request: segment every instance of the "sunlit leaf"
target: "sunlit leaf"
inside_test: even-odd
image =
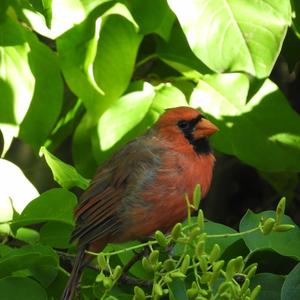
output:
[[[99,120],[98,126],[98,130],[100,138],[101,148],[104,151],[111,147],[123,136],[140,122],[141,122],[147,113],[152,103],[155,93],[153,87],[149,84],[145,83],[142,91],[136,91],[125,95],[119,99],[111,106],[104,113]]]
[[[70,87],[77,96],[81,98],[89,113],[96,121],[104,110],[109,106],[111,102],[119,98],[125,91],[132,75],[135,59],[142,36],[137,33],[137,28],[126,18],[120,15],[109,15],[102,18],[95,11],[88,19],[65,34],[58,41],[58,50],[61,56],[62,68],[66,79]]]
[[[83,189],[87,188],[89,184],[89,180],[81,176],[74,167],[70,165],[65,163],[56,157],[52,154],[44,147],[42,147],[40,151],[42,152],[45,157],[47,163],[49,167],[50,167],[53,174],[54,180],[55,180],[64,188],[68,189],[77,186]]]
[[[215,1],[193,0],[184,1],[178,0],[168,0],[169,5],[176,15],[186,35],[188,41],[194,53],[207,65],[212,69],[218,72],[227,71],[244,71],[260,78],[267,77],[270,73],[273,66],[278,55],[289,24],[291,23],[291,9],[289,0],[263,0],[255,1],[219,0]]]
[[[73,27],[75,25],[81,22],[88,16],[90,12],[98,6],[106,2],[108,2],[111,0],[97,0],[93,1],[85,0],[54,0],[50,1],[43,1],[43,4],[39,8],[23,3],[22,10],[26,18],[29,22],[33,29],[40,34],[49,38],[54,39]],[[68,17],[66,18],[65,12],[68,12]],[[36,3],[38,1],[33,1]]]
[[[225,153],[232,154],[236,156],[243,161],[263,171],[300,171],[300,150],[299,146],[300,128],[298,125],[300,121],[300,117],[291,107],[284,96],[275,84],[268,80],[265,81],[261,87],[247,103],[247,98],[249,90],[249,81],[246,75],[240,74],[223,74],[219,75],[206,76],[199,82],[191,97],[191,105],[194,107],[200,107],[204,112],[210,114],[211,118],[220,129],[218,133],[212,137],[213,145],[219,150]]]
[[[166,40],[168,40],[170,33],[175,17],[173,13],[169,8],[166,0],[142,0],[144,1],[136,0],[129,0],[125,2],[137,23],[138,23],[140,31],[142,34],[156,33]],[[155,18],[153,17],[155,14]]]
[[[47,47],[44,44],[40,43],[34,35],[30,33],[26,33],[26,34],[31,50],[29,54],[29,64],[36,81],[33,97],[28,111],[20,126],[20,131],[19,135],[25,142],[30,144],[37,150],[45,142],[55,123],[59,115],[62,106],[63,86],[57,59],[52,51]]]
[[[36,189],[25,176],[19,167],[12,163],[4,159],[0,159],[0,180],[1,184],[0,195],[0,222],[4,222],[12,220],[14,211],[21,213],[27,204],[39,195],[38,191]],[[9,229],[8,224],[4,229],[3,225],[0,225],[0,231],[5,231],[6,233]]]
[[[20,215],[14,219],[13,228],[15,228],[26,225],[39,223],[43,222],[52,221],[62,222],[68,224],[73,225],[73,209],[77,202],[74,194],[64,189],[60,188],[54,188],[56,189],[51,189],[42,194],[37,198],[30,203],[26,207]]]

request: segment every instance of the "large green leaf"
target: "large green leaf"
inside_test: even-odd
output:
[[[111,1],[109,0],[53,0],[51,1],[50,5],[45,5],[47,1],[31,1],[34,5],[27,4],[23,1],[21,8],[27,21],[28,21],[33,29],[40,34],[52,39],[54,39],[73,27],[75,25],[83,21],[89,14],[94,9],[98,6],[106,2]],[[68,17],[65,17],[67,13]]]
[[[98,129],[98,136],[93,135],[93,147],[94,155],[98,162],[102,162],[109,152],[99,156],[99,154],[110,147],[109,151],[114,151],[114,146],[119,147],[139,135],[144,133],[158,118],[163,111],[168,108],[187,105],[187,104],[184,94],[177,88],[169,84],[162,84],[154,88],[154,87],[147,83],[141,84],[141,82],[134,82],[130,87],[130,92],[119,99],[107,111],[109,117],[105,117],[106,113],[103,115],[104,119],[100,118]],[[114,120],[113,122],[109,122],[108,120]]]
[[[261,285],[262,288],[256,299],[257,300],[282,300],[281,296],[280,298],[281,290],[284,281],[284,277],[282,276],[270,273],[259,273],[261,274],[257,274],[252,278],[251,279],[250,284],[250,288],[252,289],[256,287],[257,285]],[[288,299],[292,299],[294,298],[290,298]]]
[[[287,224],[291,224],[295,225],[295,228],[287,232],[272,232],[268,235],[264,235],[259,231],[253,232],[249,234],[242,236],[248,248],[252,251],[263,249],[271,249],[282,255],[292,257],[300,261],[300,255],[299,251],[300,247],[300,230],[298,226],[287,216],[283,216],[282,223]],[[242,219],[240,223],[240,231],[246,231],[253,228],[257,227],[262,217],[271,217],[275,218],[275,211],[265,211],[261,213],[255,214],[249,210]]]
[[[186,76],[194,76],[195,72],[196,71],[203,74],[212,73],[212,71],[200,60],[197,57],[192,51],[183,32],[183,31],[178,22],[176,21],[174,25],[170,34],[170,38],[166,41],[161,39],[157,39],[157,47],[156,52],[161,59],[175,69],[182,73]]]
[[[54,180],[55,180],[64,188],[68,189],[73,187],[76,186],[80,188],[85,189],[87,188],[89,184],[89,180],[81,176],[74,167],[65,163],[56,157],[52,154],[44,147],[41,148],[41,154],[42,152],[45,157],[46,161],[49,167],[50,167],[53,174]]]
[[[135,59],[142,36],[138,34],[136,26],[127,18],[117,14],[100,17],[104,11],[104,7],[101,11],[95,11],[88,17],[86,21],[73,28],[61,37],[58,41],[58,50],[61,57],[62,67],[64,75],[70,87],[75,94],[82,99],[89,113],[93,118],[96,121],[109,105],[113,101],[119,98],[125,91],[132,75]]]
[[[29,278],[20,277],[16,277],[10,276],[12,277],[7,277],[0,280],[0,289],[1,299],[6,300],[31,300],[35,299],[42,300],[47,300],[48,298],[45,290],[35,281]]]
[[[12,225],[13,228],[19,227],[25,225],[33,224],[50,221],[61,222],[68,224],[73,225],[73,210],[77,202],[74,194],[64,189],[60,188],[56,188],[47,191],[31,202],[26,207],[20,215],[14,219],[14,223]]]
[[[213,144],[219,150],[225,153],[236,155],[241,160],[261,170],[268,171],[300,171],[300,126],[299,128],[300,119],[299,115],[292,109],[287,101],[276,85],[269,80],[266,80],[261,87],[247,103],[248,92],[250,95],[249,84],[249,80],[246,75],[240,74],[223,74],[219,75],[205,76],[198,84],[191,96],[191,105],[194,107],[200,107],[204,112],[209,114],[216,124],[220,129],[219,133],[212,137]]]
[[[13,219],[14,211],[20,214],[23,210],[27,204],[39,195],[38,191],[36,189],[25,176],[19,167],[12,163],[4,159],[0,159],[0,180],[1,184],[0,195],[0,222],[7,222]],[[0,227],[0,231],[8,232],[9,228],[8,224],[2,224]]]
[[[267,77],[270,73],[281,48],[282,43],[288,26],[291,22],[291,9],[289,0],[260,0],[256,1],[238,0],[218,0],[214,1],[196,0],[180,1],[182,0],[167,0],[170,6],[177,16],[186,35],[188,41],[195,54],[207,65],[212,69],[218,72],[227,71],[244,71],[260,78]]]
[[[72,147],[72,155],[75,166],[78,171],[85,176],[89,178],[93,176],[96,169],[98,165],[97,160],[92,156],[93,150],[91,137],[94,132],[96,132],[96,126],[90,115],[86,113],[81,120],[76,129],[73,136]],[[87,152],[90,155],[86,155]]]
[[[51,248],[47,246],[37,245],[31,246],[25,246],[20,248],[12,249],[5,254],[1,256],[0,261],[0,277],[5,277],[18,270],[29,269],[33,268],[37,266],[41,266],[43,264],[48,267],[57,268],[58,266],[58,258],[55,252]]]
[[[30,33],[26,33],[26,34],[31,50],[29,54],[29,64],[34,76],[36,80],[33,97],[28,111],[23,121],[20,126],[20,131],[19,135],[25,142],[30,144],[37,150],[46,140],[49,134],[53,128],[58,117],[62,106],[63,86],[57,59],[52,51],[42,43],[40,43],[34,35]]]
[[[48,222],[41,227],[40,232],[40,242],[43,244],[48,245],[52,247],[61,249],[66,248],[68,248],[70,244],[69,245],[71,235],[73,228],[70,224],[66,224],[61,222]]]
[[[0,86],[0,129],[2,132],[4,139],[4,148],[2,152],[2,156],[7,151],[12,141],[12,138],[18,134],[18,125],[23,121],[31,102],[34,90],[35,79],[29,66],[29,60],[28,56],[30,49],[23,27],[6,17],[0,24]]]
[[[112,147],[122,137],[139,123],[141,122],[147,113],[152,103],[155,94],[153,86],[147,83],[145,83],[142,91],[135,91],[131,93],[125,95],[119,99],[105,111],[103,115],[99,118],[98,128],[100,144],[102,150],[104,151]]]
[[[294,269],[290,272],[286,278],[284,283],[282,287],[281,296],[281,300],[299,299],[300,297],[300,264],[297,264]]]
[[[127,0],[126,4],[138,25],[142,34],[156,33],[162,37],[163,39],[168,40],[170,33],[175,17],[173,13],[169,8],[166,0],[142,0],[144,1],[136,0]]]

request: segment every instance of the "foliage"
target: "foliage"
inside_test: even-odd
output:
[[[300,6],[296,0],[225,1],[181,0],[64,0],[0,0],[0,128],[1,136],[0,183],[0,294],[3,299],[58,299],[68,276],[65,270],[67,258],[72,261],[75,250],[69,239],[73,226],[73,210],[76,204],[76,188],[85,189],[98,166],[123,144],[142,133],[153,124],[164,109],[184,105],[199,108],[222,130],[212,138],[212,145],[219,155],[228,154],[255,168],[281,192],[289,194],[284,183],[297,181],[296,173],[300,171],[300,119],[296,104],[290,100],[290,92],[285,89],[286,83],[297,77],[299,66]],[[276,211],[246,212],[240,223],[240,232],[221,224],[205,221],[201,209],[197,218],[190,217],[184,225],[176,225],[171,235],[156,233],[155,238],[143,244],[135,242],[123,245],[109,245],[98,258],[99,271],[86,269],[81,284],[83,297],[110,299],[135,299],[167,297],[175,299],[255,299],[295,299],[300,297],[299,286],[299,227],[287,216],[283,215],[285,203],[283,199]],[[55,186],[53,181],[43,189],[30,176],[31,172],[13,158],[16,140],[23,148],[26,144],[35,152],[38,163],[46,162],[59,186]],[[293,73],[280,82],[274,74],[274,64],[285,56]],[[144,255],[124,273],[124,269],[136,250],[146,248]],[[65,159],[62,147],[69,144],[73,159]],[[22,149],[20,157],[25,157]]]

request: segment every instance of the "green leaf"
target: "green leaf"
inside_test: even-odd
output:
[[[254,232],[243,236],[243,238],[247,246],[251,251],[263,249],[271,249],[276,252],[282,255],[292,257],[300,261],[299,246],[300,248],[300,230],[298,226],[292,221],[290,217],[284,215],[282,219],[282,223],[287,224],[291,224],[295,225],[295,229],[287,232],[273,232],[266,236],[265,236],[259,231]],[[240,223],[240,231],[244,231],[257,227],[262,217],[269,218],[267,217],[275,218],[275,212],[271,211],[265,211],[261,213],[255,214],[249,210],[242,219]]]
[[[48,222],[41,227],[40,232],[40,242],[43,244],[48,245],[52,247],[61,249],[68,248],[70,244],[69,242],[73,228],[71,225],[60,222]]]
[[[169,8],[166,0],[146,0],[142,1],[138,0],[127,0],[126,4],[135,20],[139,26],[140,32],[145,35],[151,33],[156,33],[162,37],[163,39],[168,40],[170,33],[175,17],[173,13]]]
[[[256,274],[250,281],[250,290],[254,289],[257,285],[261,285],[263,287],[262,288],[256,299],[257,300],[281,300],[280,295],[282,286],[284,281],[284,277],[282,276],[270,273],[259,273],[261,274]],[[292,299],[294,298],[289,298]]]
[[[142,91],[135,91],[131,93],[125,95],[119,99],[112,105],[106,110],[99,120],[98,127],[99,136],[100,144],[101,149],[104,151],[110,148],[118,141],[129,131],[134,128],[137,124],[141,122],[147,113],[152,103],[155,94],[153,86],[145,82]]]
[[[177,16],[192,50],[204,63],[217,72],[228,71],[243,71],[251,74],[259,78],[267,77],[270,73],[276,60],[282,45],[287,29],[291,22],[291,12],[290,1],[286,0],[265,0],[253,1],[219,0],[210,2],[193,0],[186,1],[174,0],[167,0],[170,6]]]
[[[43,0],[43,6],[41,2],[39,6],[27,4],[23,2],[21,9],[24,14],[26,22],[29,22],[32,28],[38,33],[51,39],[55,39],[59,36],[70,29],[76,24],[81,22],[98,6],[106,2],[108,2],[111,0],[96,0],[92,1],[88,0],[67,0],[57,1]],[[68,18],[66,18],[66,14],[68,14]]]
[[[178,278],[174,278],[172,282],[168,283],[169,291],[170,295],[170,299],[175,300],[187,300],[189,299],[186,292],[186,288],[185,283],[182,279]]]
[[[51,189],[42,194],[37,198],[30,202],[19,216],[15,218],[12,227],[14,228],[26,225],[39,223],[43,222],[52,221],[62,222],[73,226],[73,210],[77,202],[74,194],[64,189],[60,188],[54,188],[56,189]]]
[[[29,66],[29,60],[28,56],[30,49],[23,27],[7,18],[0,25],[1,38],[0,41],[0,58],[1,62],[0,77],[0,123],[13,124],[20,124],[25,116],[30,105],[33,94],[35,82],[35,79]]]
[[[89,184],[89,180],[84,178],[78,173],[74,167],[65,163],[56,157],[52,154],[44,147],[42,147],[40,151],[42,152],[45,157],[47,163],[49,167],[50,167],[53,174],[54,180],[58,182],[63,188],[69,189],[76,186],[82,189],[86,189],[87,188]]]
[[[211,251],[214,245],[214,244],[218,244],[220,246],[221,250],[221,254],[231,245],[240,239],[240,237],[234,237],[226,236],[226,234],[232,234],[237,233],[236,230],[222,224],[213,222],[206,219],[204,227],[206,229],[204,230],[207,235],[218,235],[220,234],[225,236],[223,237],[207,237],[205,243],[206,251],[209,252]],[[196,221],[196,218],[193,218],[193,221]]]
[[[93,150],[91,137],[97,130],[96,126],[90,115],[86,113],[81,120],[76,128],[73,136],[72,147],[72,155],[75,166],[78,171],[85,176],[91,178],[94,174],[98,165],[96,158],[93,157],[93,155],[84,155],[84,153],[88,153],[92,154]],[[99,148],[99,142],[98,145]]]
[[[46,140],[57,120],[62,107],[63,85],[58,64],[57,59],[53,52],[43,44],[39,42],[35,36],[31,32],[26,32],[26,36],[31,49],[28,57],[31,70],[36,80],[33,97],[28,111],[20,126],[20,131],[19,135],[21,139],[33,146],[37,150]]]
[[[20,214],[28,203],[38,196],[39,194],[35,187],[33,186],[25,176],[19,167],[12,163],[4,159],[0,159],[0,180],[1,184],[0,195],[0,222],[5,222],[9,221],[13,219],[14,211]],[[4,224],[5,225],[0,225],[0,232],[9,232],[9,226]]]
[[[18,126],[23,120],[29,108],[34,91],[35,79],[29,66],[29,61],[28,56],[30,49],[23,27],[6,17],[0,24],[0,60],[1,64],[0,73],[0,129],[2,132],[4,139],[4,146],[1,157],[3,156],[9,148],[12,142],[12,138],[18,135]]]
[[[99,126],[98,129],[98,135],[92,134],[92,141],[94,157],[100,163],[112,153],[115,149],[128,142],[137,136],[144,134],[147,129],[153,125],[160,115],[165,109],[178,106],[186,106],[187,104],[184,94],[178,89],[170,84],[161,84],[155,87],[153,92],[153,88],[148,83],[140,82],[135,82],[130,85],[128,94],[122,97],[122,106],[126,110],[125,114],[119,110],[113,111],[116,124],[121,124],[119,127],[125,126],[122,128],[115,128],[113,132],[121,132],[123,137],[119,140],[115,139],[111,143],[111,147],[114,143],[118,143],[105,152],[101,149],[102,137],[99,133]],[[141,97],[138,103],[133,106],[130,105],[126,106],[125,100],[127,99],[127,95],[129,97],[133,95]],[[110,129],[109,133],[103,129],[103,135],[109,139],[113,139],[114,135]],[[104,128],[112,128],[116,127],[114,123],[103,123]],[[141,115],[131,115],[131,111],[138,111],[144,116],[141,121]],[[145,112],[145,107],[139,105],[146,102],[147,108],[148,112]],[[150,94],[152,94],[152,99],[150,99]],[[126,132],[125,132],[124,128],[127,128]],[[128,131],[131,127],[132,129]]]
[[[157,39],[157,45],[156,52],[161,59],[166,63],[175,69],[183,74],[188,77],[193,77],[198,72],[202,74],[212,73],[212,71],[200,60],[197,57],[192,51],[183,32],[183,31],[177,21],[175,23],[170,34],[170,38],[166,41],[161,39]]]
[[[45,290],[35,281],[29,278],[17,277],[10,276],[12,277],[7,277],[0,280],[0,289],[1,299],[6,300],[30,300],[34,299],[43,300],[47,300],[48,298]]]
[[[40,240],[40,236],[39,232],[33,229],[27,228],[19,228],[16,233],[15,238],[19,240],[23,241],[29,244],[35,244]]]
[[[135,25],[126,18],[120,15],[110,15],[103,17],[99,17],[103,12],[94,11],[87,19],[86,21],[78,25],[58,39],[58,48],[61,58],[63,72],[68,84],[74,93],[82,99],[89,113],[93,118],[95,122],[99,117],[109,106],[111,102],[117,99],[124,93],[131,78],[137,52],[142,36],[138,34]]]
[[[6,276],[18,270],[29,269],[34,267],[43,265],[54,268],[58,268],[58,258],[56,254],[50,247],[39,245],[35,245],[33,246],[25,246],[21,248],[12,249],[0,258],[0,277]]]
[[[247,103],[247,97],[249,90],[249,81],[247,76],[242,74],[222,74],[220,75],[205,76],[204,80],[200,80],[196,88],[191,96],[191,105],[194,107],[199,107],[206,113],[210,115],[216,125],[220,128],[220,132],[212,137],[213,145],[220,151],[229,154],[235,155],[241,160],[263,171],[300,171],[300,128],[298,125],[300,121],[299,115],[292,109],[287,101],[276,85],[267,79],[262,86],[251,99]],[[280,122],[274,122],[274,120],[280,120]]]
[[[295,267],[288,275],[286,278],[282,287],[281,294],[281,300],[299,299],[300,295],[300,263],[295,266]]]
[[[299,1],[295,0],[292,0],[291,2],[293,6],[293,10],[295,14],[295,18],[293,20],[293,24],[295,27],[295,29],[298,35],[298,38],[300,38],[300,5]]]

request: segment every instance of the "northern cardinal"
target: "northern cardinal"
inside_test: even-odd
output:
[[[206,195],[210,186],[215,158],[212,153],[207,138],[219,129],[209,121],[197,110],[187,107],[176,107],[178,108],[167,109],[161,116],[156,124],[143,135],[125,145],[98,169],[89,187],[82,195],[75,212],[76,225],[71,240],[78,240],[78,251],[68,283],[61,299],[66,300],[71,300],[82,270],[86,256],[84,250],[101,251],[107,243],[119,243],[131,240],[141,239],[149,236],[157,230],[168,231],[178,222],[184,220],[187,214],[187,208],[184,199],[185,194],[191,197],[197,183],[201,186],[202,196]]]

